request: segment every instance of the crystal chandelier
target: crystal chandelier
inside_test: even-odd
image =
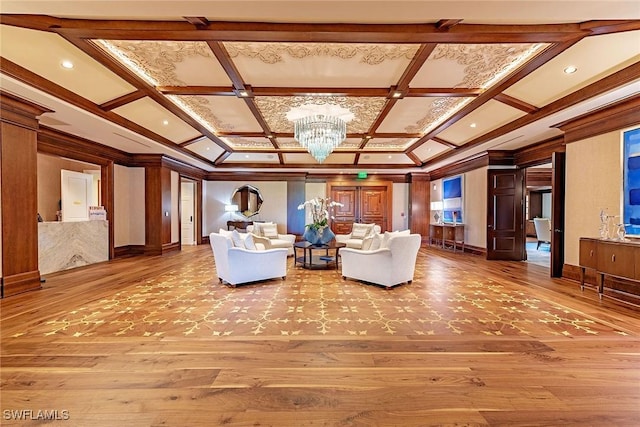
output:
[[[328,104],[321,105],[313,104],[307,104],[293,109],[286,115],[294,124],[294,137],[302,147],[303,147],[321,164],[332,152],[337,147],[343,142],[346,137],[346,123],[353,118],[353,114],[340,106]]]

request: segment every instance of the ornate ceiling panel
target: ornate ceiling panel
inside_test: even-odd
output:
[[[149,41],[121,40],[96,40],[96,44],[131,69],[136,69],[152,79],[154,86],[215,85],[229,85],[230,81],[224,70],[220,65],[205,42]]]
[[[438,44],[410,84],[416,87],[445,87],[468,88],[486,88],[493,80],[514,67],[543,50],[547,44]]]
[[[190,106],[201,117],[214,128],[216,132],[258,132],[262,130],[254,115],[252,114],[245,101],[236,97],[222,96],[186,96],[178,96],[182,101]]]
[[[387,116],[378,130],[380,132],[423,133],[448,117],[453,111],[471,101],[473,98],[453,97],[428,97],[426,98],[405,98],[396,102],[395,106]]]
[[[227,42],[223,45],[243,77],[254,86],[288,87],[292,86],[321,87],[388,87],[396,83],[419,48],[416,44],[403,45],[319,43],[249,43]]]

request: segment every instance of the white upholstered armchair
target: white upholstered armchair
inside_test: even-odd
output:
[[[545,244],[551,244],[551,226],[549,218],[534,218],[534,224],[536,233],[537,241],[537,249],[539,249],[540,245],[544,243]]]
[[[349,248],[362,249],[367,239],[371,239],[374,235],[381,232],[381,227],[376,224],[368,224],[354,223],[352,226],[352,231],[348,234],[338,234],[335,238],[338,243],[344,243]]]
[[[350,248],[343,248],[339,251],[342,261],[342,278],[351,278],[390,287],[405,282],[411,283],[414,276],[416,260],[422,237],[418,234],[392,236],[380,249],[368,251]]]
[[[280,248],[261,250],[250,250],[233,246],[232,238],[216,233],[211,233],[209,237],[218,277],[220,282],[225,281],[234,287],[238,284],[276,278],[286,279],[287,265],[287,248]]]
[[[279,234],[277,230],[277,224],[271,223],[255,223],[252,225],[247,226],[247,232],[257,236],[257,242],[264,244],[266,249],[281,248],[287,248],[289,257],[294,254],[293,246],[296,240],[296,236],[292,234]]]

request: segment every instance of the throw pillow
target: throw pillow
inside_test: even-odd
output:
[[[241,248],[246,248],[245,246],[244,239],[237,230],[233,230],[232,232],[232,236],[231,236],[234,246],[234,247]]]
[[[269,225],[274,223],[270,222],[263,222],[265,223],[259,222],[261,223],[254,222],[254,224],[253,233],[258,236],[264,236],[264,232],[263,230],[264,226]]]
[[[252,237],[257,249],[260,250],[269,249],[271,248],[271,244],[269,239],[264,237],[258,236],[252,233]]]
[[[354,239],[359,239],[361,240],[365,238],[373,229],[374,224],[366,224],[354,223],[352,227],[351,238]]]
[[[383,237],[380,233],[375,233],[373,237],[371,239],[371,243],[369,249],[371,251],[380,249],[382,243]]]
[[[232,238],[232,231],[225,230],[221,228],[220,227],[218,234],[219,234],[228,238]]]
[[[262,226],[262,230],[264,237],[271,239],[277,239],[278,237],[277,225],[275,224],[266,224]]]
[[[373,243],[374,236],[367,236],[367,237],[363,239],[361,249],[367,251],[371,249],[372,241]]]
[[[244,240],[244,245],[246,249],[255,251],[257,248],[253,238],[253,235],[249,233]]]

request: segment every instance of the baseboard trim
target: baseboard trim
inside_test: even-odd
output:
[[[142,255],[145,253],[145,249],[144,245],[128,245],[114,248],[114,258],[126,257],[127,256]]]
[[[2,298],[34,290],[42,289],[42,287],[40,280],[41,276],[39,270],[36,270],[28,272],[20,273],[9,276],[2,277],[2,290],[1,294]]]

